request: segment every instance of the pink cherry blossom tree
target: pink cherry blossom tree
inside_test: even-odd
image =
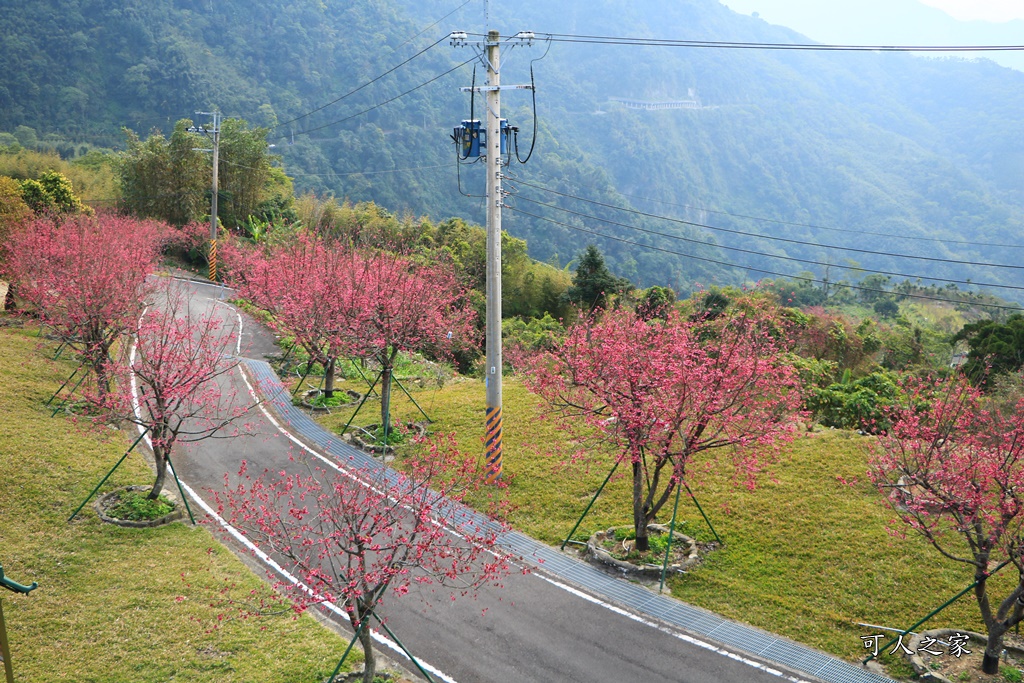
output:
[[[231,281],[241,296],[272,315],[269,324],[281,333],[292,335],[314,362],[320,362],[326,368],[326,394],[333,395],[335,360],[346,357],[374,360],[381,368],[381,425],[390,425],[390,402],[394,367],[398,354],[406,350],[442,359],[461,346],[473,343],[475,313],[451,263],[424,264],[390,251],[358,252],[339,242],[301,235],[294,243],[260,251],[232,253]]]
[[[975,598],[989,634],[982,666],[984,673],[996,674],[1004,633],[1024,618],[1024,419],[1024,400],[1017,402],[1014,410],[1004,411],[984,397],[963,378],[958,376],[940,381],[910,379],[903,383],[904,399],[891,410],[892,429],[879,437],[870,461],[869,475],[905,526],[920,535],[946,559],[973,568]],[[1007,559],[1017,568],[1017,578],[1012,589],[1000,600],[989,594],[988,579],[995,563]]]
[[[325,371],[325,397],[331,398],[335,389],[336,363],[338,359],[352,355],[355,321],[370,305],[364,298],[364,286],[359,280],[363,270],[363,262],[356,254],[339,243],[329,243],[319,238],[302,235],[292,243],[248,251],[234,246],[224,250],[225,260],[230,267],[228,279],[241,297],[269,314],[268,325],[280,334],[290,335],[309,357],[309,363],[319,363]]]
[[[111,349],[120,337],[133,329],[148,293],[147,278],[155,269],[162,244],[170,234],[168,227],[158,223],[104,214],[94,217],[75,216],[58,221],[37,220],[13,231],[5,246],[4,271],[17,287],[18,293],[35,307],[41,320],[61,342],[75,349],[94,371],[101,394],[109,389]]]
[[[561,423],[581,439],[611,438],[618,447],[618,461],[631,465],[633,521],[638,551],[649,549],[647,527],[670,499],[675,490],[689,480],[698,461],[731,460],[736,474],[752,487],[770,446],[791,436],[793,416],[801,403],[796,375],[784,361],[777,330],[766,312],[751,307],[712,320],[688,320],[671,311],[665,319],[646,320],[634,311],[617,310],[579,320],[559,346],[536,357],[528,381],[532,390],[542,396],[561,418]]]
[[[363,295],[350,299],[354,305],[347,313],[352,323],[350,340],[354,352],[360,356],[373,359],[381,366],[381,425],[390,426],[390,403],[394,365],[398,354],[403,351],[421,353],[436,358],[449,357],[454,349],[473,343],[475,312],[469,303],[468,293],[458,279],[453,264],[446,262],[425,265],[392,252],[381,251],[364,257],[358,280]]]
[[[169,456],[176,444],[198,441],[216,436],[237,436],[238,429],[230,429],[253,405],[247,401],[239,402],[235,391],[221,387],[222,381],[239,363],[230,356],[235,350],[235,332],[224,330],[220,319],[213,311],[203,312],[190,294],[180,286],[172,285],[161,289],[157,304],[147,309],[136,322],[134,333],[135,338],[127,364],[116,367],[116,380],[112,391],[87,397],[106,412],[143,428],[148,432],[156,467],[156,476],[149,498],[156,499],[163,488]]]
[[[342,607],[357,632],[364,655],[363,683],[373,682],[376,666],[369,621],[388,596],[403,596],[414,584],[441,588],[452,597],[471,595],[483,585],[497,585],[510,569],[510,556],[496,544],[503,525],[464,515],[461,501],[479,488],[475,459],[462,456],[449,440],[432,443],[426,456],[408,462],[408,475],[381,470],[309,468],[298,474],[265,471],[253,479],[243,464],[233,488],[226,477],[224,492],[216,492],[220,513],[302,582],[300,587],[279,580],[275,587],[288,589],[297,612],[327,601]]]

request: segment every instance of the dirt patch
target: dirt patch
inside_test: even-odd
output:
[[[1004,650],[999,662],[1000,672],[991,676],[982,672],[982,661],[987,639],[983,634],[953,629],[936,629],[917,634],[914,638],[904,637],[903,641],[913,654],[905,656],[917,674],[917,680],[957,683],[1014,683],[1024,680],[1024,640],[1015,634],[1007,634],[1004,638]]]

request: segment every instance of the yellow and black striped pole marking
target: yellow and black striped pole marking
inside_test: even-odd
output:
[[[215,239],[211,241],[209,256],[209,278],[212,282],[217,280],[217,242]]]
[[[500,407],[486,407],[486,431],[485,444],[487,467],[485,478],[485,484],[496,484],[501,477],[502,471],[502,411]]]

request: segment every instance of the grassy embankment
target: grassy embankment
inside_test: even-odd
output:
[[[230,605],[210,606],[229,597],[246,601],[251,591],[266,592],[267,586],[203,528],[177,523],[154,529],[125,529],[101,523],[90,505],[73,524],[65,520],[130,444],[127,433],[110,430],[104,437],[85,433],[62,414],[52,419],[43,404],[74,367],[69,362],[50,363],[38,352],[35,331],[0,327],[0,561],[7,576],[24,583],[39,582],[40,588],[26,596],[1,591],[17,681],[139,682],[320,681],[331,672],[347,643],[306,614],[296,620],[290,610],[275,616],[229,621],[208,633],[220,615],[233,614]],[[152,473],[141,456],[131,455],[104,488],[152,482]],[[223,597],[219,591],[234,585]]]
[[[691,486],[726,544],[695,571],[669,581],[674,597],[852,660],[865,656],[860,636],[882,631],[855,626],[854,621],[905,629],[973,581],[973,568],[947,561],[912,533],[902,540],[886,532],[893,515],[865,476],[870,438],[839,430],[800,437],[785,447],[753,493],[733,484],[727,471],[706,471]],[[504,384],[504,467],[515,509],[513,526],[549,544],[558,545],[566,537],[612,465],[607,454],[591,467],[564,466],[566,435],[545,418],[539,400],[513,378]],[[461,448],[468,452],[482,452],[484,388],[482,382],[471,380],[411,391],[434,422],[432,430],[456,433]],[[604,527],[630,524],[629,482],[622,477],[610,484],[581,527],[579,538]],[[973,597],[969,594],[929,623],[929,627],[950,627],[984,632]],[[706,541],[712,537],[694,505],[685,495],[679,509],[684,532]],[[396,390],[393,412],[398,420],[420,419],[414,406]],[[338,431],[353,411],[350,405],[320,419],[326,425]],[[379,402],[367,403],[355,424],[379,422]],[[1007,595],[1012,566],[991,582],[997,596]],[[342,386],[366,390],[351,380]]]

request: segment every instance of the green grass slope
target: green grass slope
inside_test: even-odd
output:
[[[125,433],[112,431],[103,439],[83,432],[62,415],[52,418],[43,404],[74,366],[46,361],[39,351],[34,331],[0,327],[0,563],[9,577],[26,584],[36,580],[41,586],[27,596],[4,592],[2,596],[16,679],[22,681],[132,682],[319,681],[331,673],[346,643],[307,614],[296,620],[291,610],[257,619],[231,619],[211,632],[220,615],[238,614],[226,600],[254,601],[269,588],[203,528],[177,523],[154,529],[125,529],[101,523],[90,505],[73,524],[66,520],[130,443]],[[132,454],[103,490],[133,483],[151,483],[151,471],[140,456]]]
[[[896,537],[887,530],[894,516],[866,477],[868,452],[873,440],[847,431],[832,430],[801,436],[784,449],[753,492],[734,482],[726,467],[704,464],[689,484],[725,544],[695,570],[668,581],[674,597],[851,660],[866,657],[860,636],[883,632],[854,625],[858,622],[900,628],[908,627],[974,581],[972,567],[947,561],[917,536]],[[554,546],[562,543],[609,471],[613,461],[609,453],[592,452],[589,466],[564,464],[577,446],[545,416],[542,404],[514,377],[504,382],[504,472],[514,509],[510,520],[514,527]],[[432,432],[454,432],[463,451],[483,453],[484,383],[467,379],[443,386],[409,390],[433,421]],[[580,539],[604,527],[631,524],[630,481],[619,473],[605,490],[575,535]],[[926,628],[947,627],[985,632],[971,593],[930,621]],[[684,493],[679,512],[683,532],[704,541],[714,538],[694,505]],[[396,390],[393,413],[400,420],[422,419],[413,404]],[[992,596],[1004,597],[1012,586],[1012,566],[991,580]],[[348,406],[319,419],[337,432],[347,421],[354,407]],[[355,421],[357,425],[379,421],[379,402],[371,401]],[[670,509],[661,521],[668,524]],[[366,390],[353,382],[351,388]]]

